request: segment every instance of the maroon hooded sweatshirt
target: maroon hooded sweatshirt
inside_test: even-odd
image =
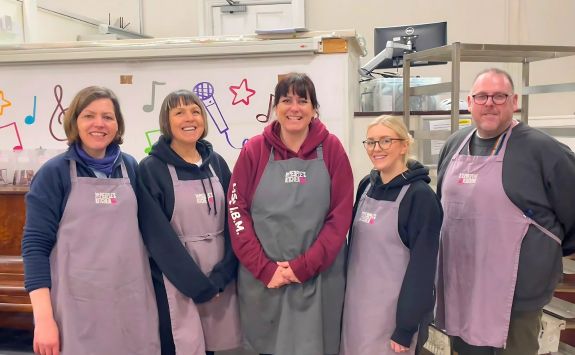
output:
[[[316,118],[310,123],[308,135],[297,153],[288,149],[279,137],[280,126],[277,120],[265,127],[263,134],[252,137],[243,148],[235,165],[228,191],[228,214],[232,246],[239,260],[258,280],[267,285],[278,267],[274,261],[268,258],[259,241],[254,229],[250,213],[252,200],[267,163],[273,145],[275,160],[283,160],[295,157],[306,160],[316,159],[317,155],[316,148],[322,143],[324,161],[331,179],[330,198],[330,208],[318,236],[310,248],[296,258],[288,261],[298,280],[304,282],[329,268],[346,241],[346,235],[351,223],[353,202],[353,178],[350,163],[346,153],[338,138],[329,132],[323,123]]]

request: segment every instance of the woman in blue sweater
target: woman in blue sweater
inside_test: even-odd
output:
[[[34,352],[41,355],[113,354],[156,355],[160,354],[157,316],[148,260],[139,230],[137,218],[137,201],[134,189],[136,165],[134,158],[120,151],[125,126],[117,97],[109,89],[93,86],[79,91],[67,110],[63,123],[69,146],[68,150],[45,163],[39,170],[32,182],[26,198],[27,213],[22,245],[25,273],[25,286],[30,295],[35,321]]]

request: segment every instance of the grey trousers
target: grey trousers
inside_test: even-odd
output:
[[[537,355],[539,346],[538,339],[541,326],[542,309],[534,311],[523,311],[525,312],[513,311],[511,314],[510,324],[507,342],[505,349],[482,346],[476,346],[470,345],[458,337],[452,337],[451,341],[452,345],[452,354],[459,355]]]

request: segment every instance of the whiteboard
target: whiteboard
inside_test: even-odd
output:
[[[223,58],[194,58],[174,60],[128,61],[65,63],[54,62],[39,64],[11,64],[0,67],[2,79],[0,83],[0,149],[5,151],[21,146],[24,151],[40,148],[66,149],[64,130],[59,120],[77,91],[89,85],[100,85],[112,89],[119,98],[126,125],[126,131],[122,150],[141,160],[146,154],[146,150],[159,136],[158,114],[163,98],[173,90],[186,89],[200,93],[209,105],[208,110],[208,139],[232,167],[245,140],[262,132],[270,117],[270,99],[279,75],[293,71],[306,72],[315,83],[320,107],[320,117],[330,131],[340,137],[346,148],[348,132],[354,109],[348,97],[358,97],[350,92],[350,79],[355,80],[356,61],[347,54],[307,55],[235,58],[231,55]]]

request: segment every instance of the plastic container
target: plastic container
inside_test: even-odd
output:
[[[378,78],[360,83],[360,87],[362,111],[367,112],[396,111],[403,111],[403,78]],[[428,111],[437,110],[440,97],[439,95],[419,95],[410,97],[410,111]],[[410,85],[413,87],[440,83],[442,78],[436,77],[412,77]]]

